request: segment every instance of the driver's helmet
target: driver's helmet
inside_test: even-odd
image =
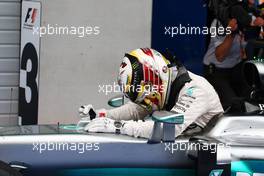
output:
[[[154,49],[146,48],[140,48],[132,51],[124,56],[123,60],[120,66],[119,74],[118,78],[118,82],[124,95],[134,102],[140,105],[149,111],[159,110],[163,108],[165,103],[170,81],[170,70],[167,65],[170,63],[165,57]]]

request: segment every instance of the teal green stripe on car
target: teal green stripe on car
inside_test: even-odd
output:
[[[190,169],[160,169],[142,168],[90,168],[92,169],[87,169],[69,170],[65,170],[59,173],[60,176],[133,176],[137,175],[138,176],[195,176],[195,171]]]
[[[264,161],[262,160],[247,160],[249,161],[243,160],[245,161],[238,161],[232,162],[231,167],[232,172],[232,176],[236,176],[236,173],[240,172],[250,174],[250,176],[251,176],[255,173],[263,173],[264,175]]]
[[[176,124],[183,124],[184,122],[184,117],[183,115],[179,116],[172,115],[170,116],[160,118],[152,117],[152,120],[159,122],[171,123]]]

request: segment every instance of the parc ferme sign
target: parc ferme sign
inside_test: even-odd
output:
[[[20,61],[20,72],[19,95],[19,119],[20,119],[19,123],[24,125],[31,124],[37,124],[38,120],[38,96],[39,74],[39,59],[40,41],[40,37],[33,30],[40,27],[41,11],[41,2],[23,1],[22,4],[21,29],[21,38]]]

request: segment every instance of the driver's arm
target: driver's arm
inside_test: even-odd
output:
[[[222,108],[218,97],[216,93],[214,92],[212,87],[208,87],[208,91],[203,89],[204,88],[191,86],[193,84],[188,82],[180,92],[178,100],[174,106],[171,111],[172,111],[184,114],[184,124],[180,125],[176,125],[176,136],[180,135],[190,124],[197,121],[199,125],[204,126],[213,116],[222,112]],[[129,121],[125,122],[121,130],[121,133],[131,136],[138,137],[149,138],[151,134],[154,122],[151,120],[143,121]]]
[[[107,110],[107,117],[112,119],[115,120],[143,120],[149,113],[145,109],[138,105],[132,102],[128,102],[128,103],[120,107],[109,110]]]

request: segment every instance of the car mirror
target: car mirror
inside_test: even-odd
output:
[[[175,140],[175,125],[178,124],[183,124],[184,122],[184,115],[179,113],[167,111],[155,111],[152,115],[152,120],[154,121],[154,125],[151,137],[150,138],[147,142],[151,144],[156,143],[160,143],[161,141],[166,142],[174,142]]]
[[[167,111],[155,111],[152,115],[152,120],[156,121],[154,122],[159,122],[173,124],[183,124],[184,120],[184,118],[183,114]]]
[[[108,104],[109,106],[114,107],[119,107],[123,105],[124,105],[124,96],[123,95],[119,95],[114,97],[110,99],[109,98]]]

